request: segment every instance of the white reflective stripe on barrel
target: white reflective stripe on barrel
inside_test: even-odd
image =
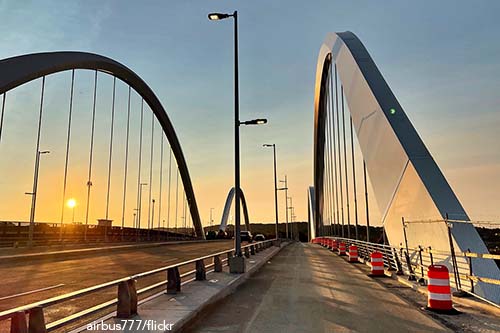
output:
[[[428,278],[428,285],[439,286],[447,286],[449,285],[449,281],[448,279],[444,279]]]
[[[372,270],[384,270],[384,267],[382,266],[372,266]]]
[[[371,262],[383,262],[383,258],[371,258]]]
[[[451,301],[451,294],[444,294],[434,293],[428,292],[428,298],[432,300],[447,301]]]

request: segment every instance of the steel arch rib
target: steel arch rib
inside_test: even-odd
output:
[[[221,223],[219,227],[219,230],[225,231],[227,224],[231,207],[234,197],[235,192],[235,188],[233,186],[228,193],[224,207],[224,210],[221,219]],[[246,200],[242,189],[240,187],[240,195],[241,203],[243,207],[243,211],[244,215],[246,230],[250,231],[250,222],[249,217]]]
[[[317,64],[315,85],[314,112],[314,226],[318,229],[322,222],[324,160],[327,80],[330,69],[335,64],[340,81],[343,85],[345,97],[362,154],[365,161],[376,201],[382,213],[382,221],[390,243],[396,246],[404,242],[401,219],[420,220],[424,219],[443,220],[448,216],[452,220],[462,220],[469,221],[469,217],[434,160],[361,41],[351,32],[329,33],[320,49]],[[439,250],[449,250],[446,223],[412,224],[407,230],[410,247],[424,245]],[[488,253],[487,248],[472,224],[452,222],[452,237],[456,248],[463,252],[470,250],[477,253]],[[476,275],[499,279],[500,272],[493,260],[472,259]],[[500,303],[500,289],[480,282],[476,290],[481,295],[497,303]]]
[[[193,189],[186,162],[178,139],[172,124],[159,100],[150,87],[134,72],[122,64],[110,58],[93,53],[65,51],[61,52],[52,52],[28,54],[0,60],[0,95],[23,84],[46,75],[68,70],[79,69],[95,70],[113,75],[131,86],[144,100],[150,107],[160,124],[170,144],[177,162],[197,236],[201,238],[205,238]]]

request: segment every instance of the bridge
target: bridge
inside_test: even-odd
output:
[[[280,238],[276,231],[279,223],[276,207],[276,227],[263,241],[243,242],[242,250],[247,271],[235,275],[228,267],[237,253],[230,238],[207,241],[192,181],[182,147],[164,105],[145,81],[125,65],[105,56],[82,52],[53,52],[22,55],[0,61],[0,87],[1,103],[0,142],[2,161],[10,161],[3,168],[11,173],[3,187],[7,216],[0,226],[2,251],[0,270],[6,278],[0,296],[0,332],[54,332],[111,331],[130,320],[143,320],[138,328],[121,327],[120,331],[215,330],[223,328],[230,331],[388,331],[447,331],[461,325],[469,329],[498,329],[497,317],[500,295],[499,255],[490,254],[480,235],[361,41],[351,32],[329,33],[319,51],[314,92],[313,186],[304,190],[309,212],[307,242],[298,242],[299,236]],[[431,269],[445,266],[452,294],[446,296],[462,314],[455,320],[435,309],[420,310],[426,298],[413,290],[432,295],[425,287],[433,283]],[[219,229],[226,230],[232,205],[235,213],[243,207],[246,230],[253,229],[244,195],[232,187],[227,197]],[[377,205],[382,214],[379,238],[370,224],[370,206]],[[29,197],[29,219],[19,219],[19,208],[25,206]],[[379,267],[387,279],[373,278],[375,266]]]

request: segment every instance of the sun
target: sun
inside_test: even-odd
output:
[[[73,199],[69,199],[67,202],[67,206],[70,208],[74,208],[76,205],[76,200],[72,198]]]

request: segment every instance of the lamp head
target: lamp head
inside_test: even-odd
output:
[[[265,124],[267,123],[267,119],[263,119],[263,118],[261,119],[257,119],[241,122],[240,123],[240,124],[247,125],[258,125]]]
[[[212,13],[208,14],[208,19],[214,21],[225,19],[232,16],[231,14],[219,13]]]

